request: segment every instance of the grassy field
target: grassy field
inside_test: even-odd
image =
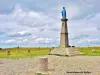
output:
[[[77,48],[77,50],[79,50],[82,54],[83,52],[85,56],[100,56],[100,47],[83,47],[81,48]]]
[[[9,58],[13,59],[24,58],[29,58],[33,57],[38,56],[48,55],[49,53],[49,51],[50,49],[53,50],[53,48],[18,48],[20,49],[16,48],[11,48],[7,49],[10,50],[11,54],[10,55],[6,55],[6,49],[4,50],[0,50],[0,58]],[[78,50],[82,53],[84,53],[84,55],[89,56],[100,56],[100,47],[87,47],[79,48],[78,46],[77,50]],[[27,52],[27,50],[30,50],[30,53]]]
[[[48,55],[49,54],[49,50],[51,49],[52,51],[53,48],[18,48],[20,49],[16,48],[8,48],[7,50],[10,50],[10,53],[12,54],[8,55],[6,54],[6,49],[2,50],[0,50],[0,58],[10,58],[14,59],[23,58],[30,58],[35,56],[39,56]],[[30,50],[30,53],[27,52],[27,50]]]

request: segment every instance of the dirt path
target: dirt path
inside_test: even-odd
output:
[[[55,56],[51,55],[49,56],[48,54],[47,58],[48,56],[49,66],[48,64],[49,68],[49,71],[48,71],[50,75],[100,75],[100,56],[77,56],[71,57]],[[18,60],[4,59],[0,59],[0,75],[35,75],[35,73],[37,70],[37,64],[39,57],[35,57],[37,58],[20,59]]]

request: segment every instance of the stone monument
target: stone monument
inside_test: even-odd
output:
[[[48,58],[46,57],[40,57],[38,63],[38,72],[37,70],[36,75],[49,75],[48,70]]]
[[[69,46],[68,33],[67,23],[68,19],[66,17],[66,11],[65,7],[63,7],[62,14],[62,20],[61,18],[62,24],[60,36],[60,46],[57,48],[56,48],[49,53],[51,55],[59,55],[70,56],[83,54],[81,53],[73,47],[71,47]]]

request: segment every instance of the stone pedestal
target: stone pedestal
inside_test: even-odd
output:
[[[10,53],[11,55],[10,50],[6,50],[6,55],[10,55]]]
[[[65,47],[69,47],[68,32],[67,23],[68,19],[61,19],[62,23],[61,31],[60,36],[60,47],[67,48]]]
[[[61,31],[60,36],[60,46],[57,48],[56,48],[49,53],[51,55],[58,55],[71,56],[83,54],[81,53],[77,50],[74,48],[69,46],[68,33],[67,23],[68,19],[61,19],[62,23]]]
[[[69,48],[56,48],[50,52],[50,55],[54,55],[65,56],[72,56],[79,55],[83,55],[83,54],[79,52],[79,51],[72,47],[67,47]]]
[[[48,75],[47,70],[48,72],[48,58],[46,57],[40,57],[38,63],[38,70],[36,74],[39,75]]]

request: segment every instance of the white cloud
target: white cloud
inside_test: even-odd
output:
[[[54,41],[59,42],[60,42],[60,38],[59,38]]]
[[[46,15],[45,16],[42,12],[38,12],[32,11],[24,12],[22,8],[17,6],[16,7],[16,8],[13,13],[13,19],[14,17],[15,21],[18,21],[16,22],[20,25],[32,27],[39,27],[48,25],[48,24],[53,22],[51,21],[55,21],[54,20]],[[51,23],[51,25],[52,25],[52,24]]]
[[[86,44],[90,43],[93,43],[100,42],[100,39],[96,38],[94,39],[86,39],[80,40],[76,43],[82,44],[83,43],[88,43]]]
[[[21,37],[13,39],[5,40],[0,40],[0,44],[13,44],[11,43],[16,44],[26,44],[24,43],[30,44],[34,44],[38,43],[39,44],[50,43],[55,42],[55,40],[51,38],[46,38],[34,36],[31,38],[29,38]]]
[[[14,43],[16,41],[12,39],[13,40],[8,40],[4,42],[6,43]]]
[[[38,38],[34,41],[37,43],[48,43],[53,42],[53,39],[49,38]]]
[[[9,37],[26,37],[32,35],[31,32],[27,31],[23,31],[19,32],[13,32],[8,34]]]
[[[72,5],[70,6],[69,6],[66,8],[67,12],[68,19],[71,19],[75,17],[79,16],[80,13],[79,8],[77,5]]]
[[[0,44],[5,44],[13,43],[17,42],[13,39],[9,40],[0,40]]]

